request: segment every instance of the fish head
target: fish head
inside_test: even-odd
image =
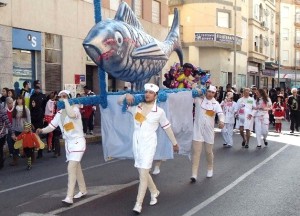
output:
[[[84,48],[89,57],[100,67],[111,74],[117,78],[118,74],[113,73],[124,69],[127,63],[130,56],[130,50],[132,51],[135,47],[135,43],[132,41],[130,33],[128,29],[123,23],[113,20],[106,20],[100,22],[93,27],[88,34],[83,43]]]

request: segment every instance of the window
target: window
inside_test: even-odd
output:
[[[289,7],[285,6],[283,6],[282,9],[282,18],[288,18],[289,16]]]
[[[259,37],[257,36],[255,36],[254,47],[256,52],[258,52],[259,42]]]
[[[289,61],[289,51],[287,50],[283,50],[282,56],[282,60],[285,61]]]
[[[161,7],[160,2],[154,1],[152,1],[152,22],[158,24],[162,23],[161,22],[161,18],[160,15],[161,11]]]
[[[239,91],[242,87],[243,88],[247,86],[246,83],[246,75],[240,74],[238,74],[237,77],[237,87]]]
[[[285,40],[289,40],[289,30],[290,29],[284,28],[282,30],[282,39]]]
[[[142,0],[134,0],[134,3],[133,1],[135,15],[139,18],[142,18],[143,17],[142,8],[143,4],[142,6]]]
[[[300,30],[297,29],[296,32],[296,44],[299,45],[300,45]]]
[[[274,31],[274,13],[271,13],[271,19],[270,28],[273,33]]]
[[[120,2],[119,0],[110,0],[110,9],[113,10],[117,11],[119,6]]]
[[[262,77],[263,87],[268,87],[268,78],[266,77]]]
[[[298,50],[296,53],[296,66],[299,67],[300,65],[300,53]]]
[[[217,14],[217,26],[219,27],[228,28],[230,27],[229,22],[230,24],[230,14],[227,12],[222,12],[218,11]]]
[[[243,20],[242,21],[241,23],[242,27],[242,38],[244,39],[248,38],[247,37],[248,24],[247,21]]]
[[[257,21],[259,18],[259,5],[257,4],[255,4],[254,9],[254,17]]]
[[[274,42],[273,38],[270,38],[270,58],[274,59]]]
[[[259,44],[259,52],[262,53],[263,53],[263,44],[264,46],[263,37],[261,33],[259,40],[260,41]]]
[[[264,11],[263,6],[261,3],[259,6],[259,21],[261,21],[262,23],[263,19],[263,15]]]

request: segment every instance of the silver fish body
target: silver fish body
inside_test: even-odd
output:
[[[172,27],[170,32],[165,41],[161,42],[144,32],[140,23],[129,6],[124,2],[122,2],[114,19],[102,21],[96,24],[90,31],[84,41],[83,45],[88,55],[97,65],[117,79],[134,83],[141,83],[146,82],[153,76],[158,74],[166,64],[169,57],[173,51],[176,51],[182,64],[182,52],[179,35],[178,13],[176,9]]]

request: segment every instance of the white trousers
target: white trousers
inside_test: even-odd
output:
[[[225,123],[225,125],[221,132],[222,132],[222,136],[224,140],[224,141],[227,145],[231,145],[232,147],[233,143],[233,132],[234,124],[229,123]]]
[[[69,161],[68,164],[68,184],[67,197],[73,199],[76,182],[77,181],[79,187],[79,191],[83,193],[87,192],[86,190],[86,186],[84,178],[82,171],[80,162],[76,161]]]
[[[267,118],[263,118],[262,116],[258,116],[256,117],[255,118],[255,131],[257,139],[257,145],[260,146],[262,141],[262,135],[264,140],[265,139],[266,139],[268,134],[269,128],[269,119]]]

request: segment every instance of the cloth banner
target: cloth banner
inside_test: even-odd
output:
[[[133,122],[133,118],[130,112],[122,112],[122,106],[117,103],[120,95],[108,95],[108,106],[104,110],[100,105],[101,115],[101,123],[102,143],[104,155],[104,159],[107,160],[111,158],[133,158],[132,147],[133,129],[134,131]],[[185,91],[187,92],[168,93],[168,98],[166,102],[157,103],[157,105],[165,111],[168,119],[171,123],[172,128],[180,148],[180,154],[186,155],[190,153],[191,149],[193,130],[193,118],[192,114],[193,104],[192,91]],[[165,160],[173,158],[173,150],[172,145],[164,130],[160,126],[157,131],[157,135],[158,141],[156,153],[154,159],[157,160]]]

